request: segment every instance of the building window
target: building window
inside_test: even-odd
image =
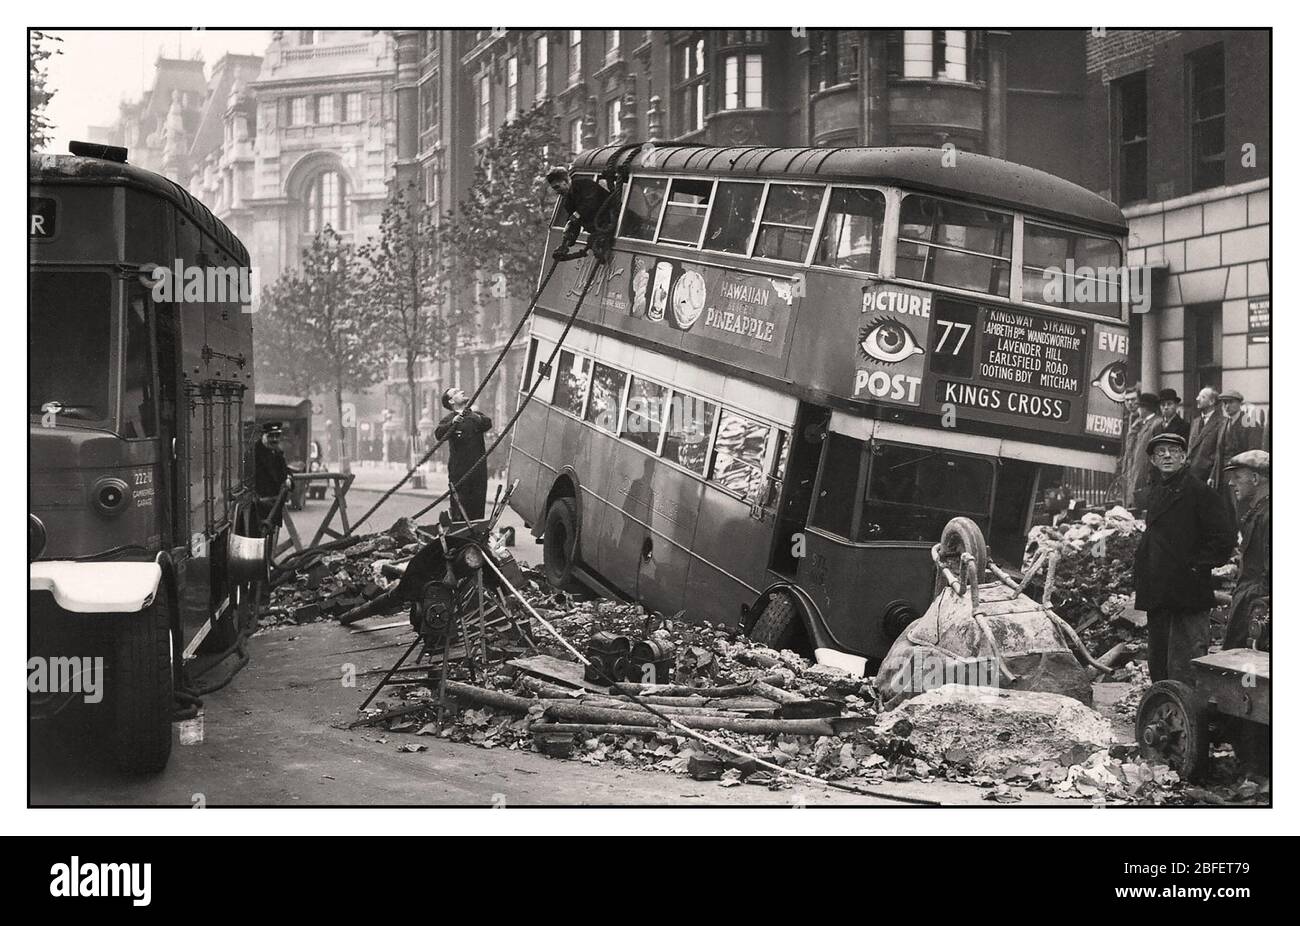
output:
[[[347,122],[351,122],[360,121],[363,117],[362,108],[362,94],[359,92],[348,92],[343,94],[342,109],[342,121]]]
[[[506,80],[507,98],[506,102],[507,116],[507,121],[512,121],[518,113],[519,104],[518,83],[518,59],[515,55],[507,58],[506,69]]]
[[[1185,353],[1186,368],[1193,381],[1186,383],[1186,394],[1192,396],[1208,385],[1219,391],[1222,385],[1222,324],[1223,316],[1221,302],[1187,306],[1185,313]]]
[[[1223,185],[1225,181],[1225,122],[1226,100],[1223,45],[1217,45],[1198,51],[1188,57],[1187,70],[1188,75],[1187,118],[1190,134],[1191,170],[1191,189],[1195,191]]]
[[[858,78],[859,64],[859,48],[855,32],[851,30],[820,30],[817,43],[814,47],[812,65],[814,69],[814,85],[819,89],[850,83]]]
[[[316,234],[328,226],[337,231],[342,231],[347,229],[346,186],[344,178],[338,171],[328,170],[320,173],[311,179],[306,191],[305,204],[305,220],[306,229],[309,234]]]
[[[299,30],[299,45],[311,45],[315,43],[315,30]]]
[[[316,123],[321,124],[329,124],[334,122],[334,111],[335,97],[331,94],[316,97]]]
[[[724,97],[723,108],[728,110],[762,108],[763,61],[761,54],[728,55],[724,64]]]
[[[478,96],[476,114],[477,126],[477,137],[481,139],[485,138],[490,134],[491,126],[491,95],[490,76],[485,73],[479,77],[478,88]]]
[[[308,123],[308,97],[295,97],[290,100],[290,114],[289,125],[304,125]]]
[[[570,149],[572,154],[579,154],[583,149],[583,120],[580,118],[575,118],[569,122],[569,135]]]
[[[535,71],[536,85],[535,96],[538,101],[546,100],[549,92],[549,43],[548,36],[544,34],[535,39]]]
[[[676,78],[674,92],[676,104],[673,108],[674,134],[679,136],[703,130],[705,123],[705,70],[704,39],[698,39],[693,42],[679,44],[674,50],[675,60],[673,72]]]
[[[582,30],[569,30],[569,48],[568,53],[569,85],[577,84],[581,79],[582,63]]]
[[[1147,153],[1148,145],[1146,72],[1141,72],[1113,82],[1114,136],[1116,140],[1116,154],[1117,186],[1120,205],[1147,198]]]
[[[621,38],[621,30],[615,29],[607,29],[605,32],[605,54],[606,64],[618,60],[620,56]]]
[[[970,80],[968,64],[968,33],[964,30],[902,30],[902,76],[906,78],[937,79],[964,81]]]
[[[621,136],[622,99],[617,97],[608,101],[606,105],[607,131],[606,144],[616,144]]]
[[[440,176],[436,164],[431,163],[424,166],[424,186],[425,200],[428,205],[437,207],[440,197]]]
[[[438,124],[438,79],[436,72],[432,78],[419,86],[420,115],[420,132],[426,131]]]

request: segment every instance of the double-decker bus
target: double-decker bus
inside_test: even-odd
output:
[[[185,190],[170,180],[126,163],[126,149],[73,142],[73,155],[33,154],[29,165],[28,380],[29,442],[29,714],[37,721],[74,709],[88,714],[121,768],[131,772],[158,772],[170,757],[176,690],[184,686],[185,670],[222,659],[239,645],[238,623],[251,619],[256,585],[265,575],[264,540],[256,539],[250,460],[255,420],[249,258],[238,238]]]
[[[930,550],[951,518],[965,516],[978,524],[995,556],[1018,566],[1044,464],[1112,471],[1121,438],[1128,309],[1110,287],[1086,287],[1100,269],[1113,280],[1123,267],[1124,216],[1106,199],[1041,171],[976,154],[917,148],[727,148],[672,145],[645,149],[631,160],[612,257],[598,273],[552,368],[545,366],[591,268],[591,258],[561,265],[540,295],[521,390],[539,386],[512,436],[513,505],[542,541],[547,577],[556,584],[592,577],[659,611],[742,626],[763,643],[872,661],[882,658],[896,635],[927,606],[935,586]],[[627,151],[613,146],[580,154],[573,170],[598,175]],[[557,215],[547,246],[554,247],[564,217]]]

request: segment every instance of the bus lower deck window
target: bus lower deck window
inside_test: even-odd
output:
[[[751,501],[765,503],[765,467],[767,447],[771,429],[767,425],[753,421],[736,413],[724,410],[719,421],[711,478],[724,487]]]
[[[581,415],[588,385],[591,378],[591,359],[573,354],[568,351],[561,351],[553,397],[552,404],[575,415]]]
[[[667,387],[633,376],[630,387],[625,420],[621,437],[653,452],[658,449],[668,391]]]
[[[607,431],[616,432],[618,428],[619,408],[627,376],[626,372],[595,362],[591,378],[591,394],[587,404],[585,420]]]
[[[869,479],[857,540],[936,541],[947,522],[956,515],[971,517],[986,531],[992,495],[993,467],[989,459],[939,452],[920,447],[879,444],[873,446]]]
[[[675,393],[670,403],[668,422],[661,456],[700,475],[704,475],[708,449],[716,408],[714,404],[692,396]]]

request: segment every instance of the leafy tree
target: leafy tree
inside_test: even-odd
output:
[[[357,250],[362,266],[362,289],[381,346],[389,356],[398,356],[404,361],[408,400],[408,450],[415,451],[420,410],[416,368],[422,356],[435,360],[444,358],[456,319],[443,310],[445,290],[439,264],[439,231],[437,218],[413,182],[395,192],[382,213],[379,240],[371,240]]]
[[[46,108],[56,91],[47,88],[48,70],[45,63],[51,56],[63,53],[57,46],[46,47],[45,43],[60,43],[63,39],[32,29],[29,33],[29,152],[35,152],[41,150],[52,141],[52,124],[45,115]]]
[[[552,215],[554,197],[544,179],[548,168],[568,161],[570,154],[548,101],[502,125],[482,155],[466,197],[448,217],[445,238],[453,258],[462,271],[471,271],[491,284],[485,288],[494,298],[530,299],[544,260],[543,245]]]
[[[342,420],[343,392],[367,388],[381,378],[385,356],[375,332],[375,318],[361,295],[362,275],[355,249],[327,225],[303,251],[301,267],[282,276],[267,291],[268,298],[259,315],[264,335],[259,341],[260,366],[273,366],[296,391],[305,394],[327,388],[336,399],[336,426],[340,461],[346,461],[346,445]]]

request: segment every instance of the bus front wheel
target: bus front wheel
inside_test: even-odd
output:
[[[173,644],[169,612],[164,586],[160,586],[153,603],[138,613],[119,615],[112,652],[114,665],[109,673],[107,694],[113,705],[112,752],[118,769],[129,774],[152,774],[161,771],[167,764],[172,746],[173,690]]]
[[[579,531],[576,504],[572,497],[560,497],[552,502],[547,512],[543,536],[544,572],[549,583],[556,589],[566,589],[574,582],[574,571],[577,564]]]
[[[778,650],[791,650],[804,655],[810,655],[802,622],[798,609],[790,595],[775,591],[767,598],[750,634],[750,638],[756,643]]]

